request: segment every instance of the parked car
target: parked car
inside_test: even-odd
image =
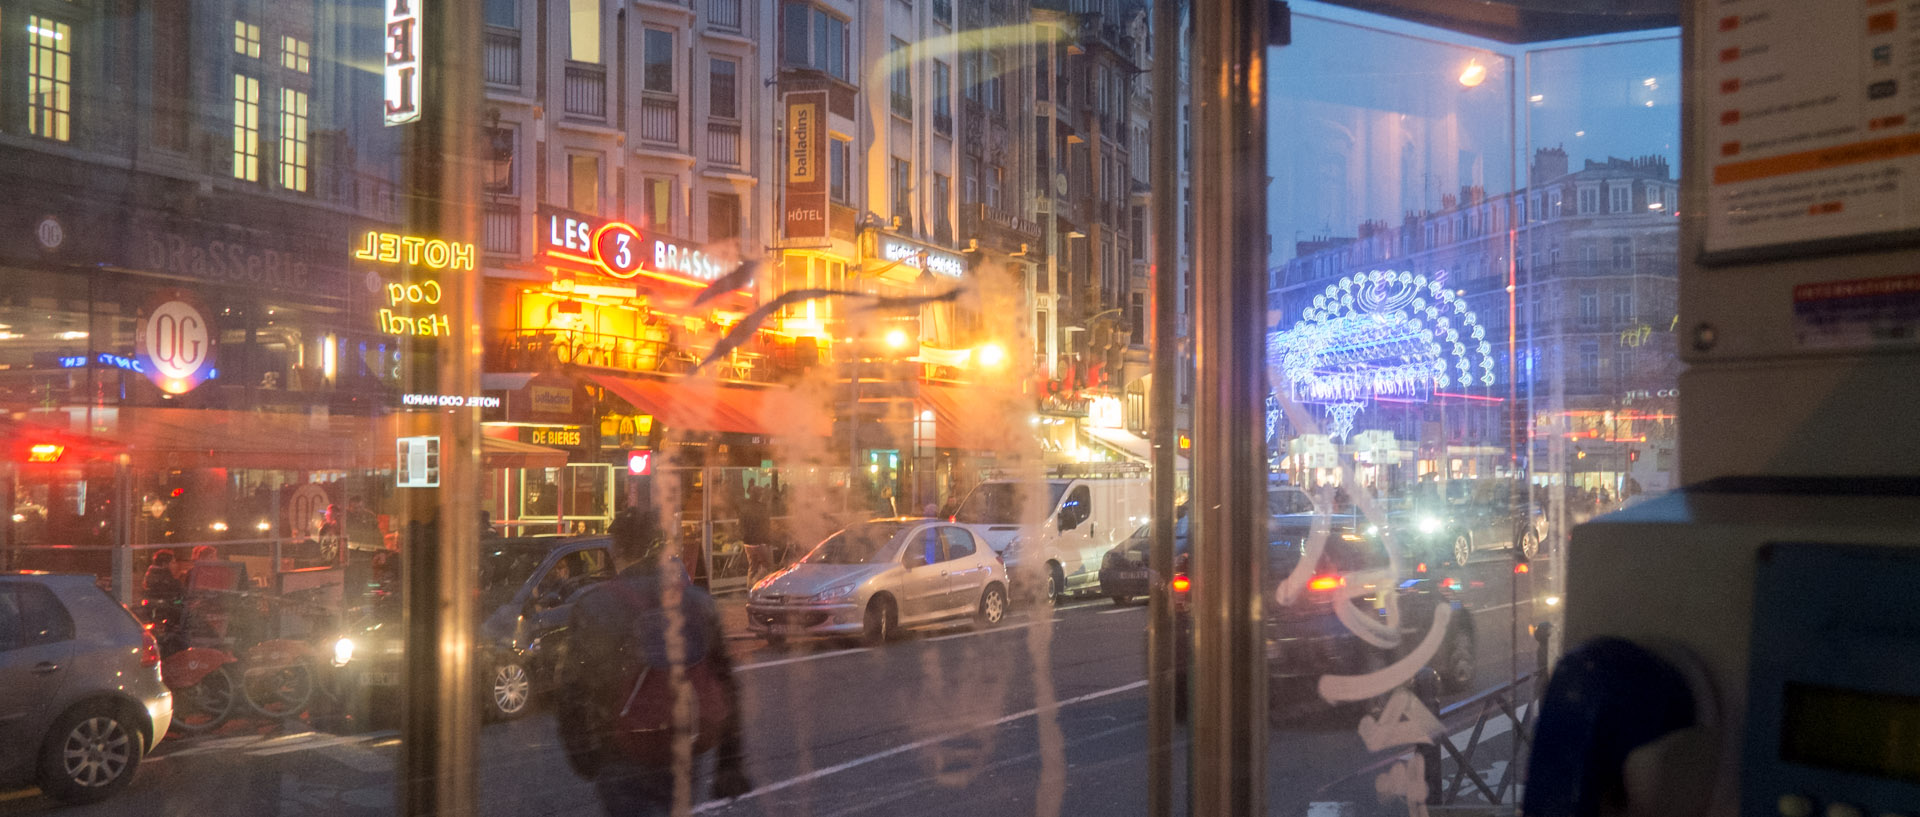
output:
[[[800,561],[765,578],[751,589],[747,606],[749,629],[774,646],[796,637],[857,636],[870,645],[886,642],[902,629],[971,618],[980,626],[994,626],[1003,620],[1008,607],[1007,569],[1001,559],[970,527],[938,520],[902,517],[859,522],[829,536]]]
[[[1034,598],[1054,603],[1071,593],[1097,589],[1102,556],[1145,523],[1151,511],[1149,480],[1142,478],[1056,478],[1037,481],[991,480],[975,485],[951,517],[954,522],[978,526],[989,547],[1004,558],[1016,587],[1031,588]]]
[[[1118,604],[1129,604],[1133,598],[1146,595],[1161,579],[1150,573],[1151,524],[1141,526],[1131,537],[1106,553],[1102,559],[1099,575],[1100,592]],[[1276,516],[1311,513],[1314,507],[1311,498],[1303,489],[1285,485],[1276,485],[1269,488],[1268,497],[1269,513]],[[1178,508],[1174,542],[1174,561],[1179,565],[1187,552],[1186,506]]]
[[[1439,674],[1443,691],[1460,692],[1473,682],[1477,654],[1473,620],[1445,577],[1434,571],[1418,572],[1406,564],[1407,575],[1390,576],[1388,555],[1379,536],[1366,534],[1368,522],[1352,514],[1325,514],[1325,540],[1319,560],[1300,595],[1283,604],[1280,585],[1295,571],[1317,519],[1314,513],[1275,515],[1269,521],[1265,636],[1271,713],[1278,721],[1330,708],[1317,691],[1322,675],[1361,675],[1392,664],[1416,648],[1432,627],[1437,609],[1444,604],[1454,610],[1438,651],[1428,664]],[[1188,520],[1183,516],[1176,525],[1176,571],[1171,580],[1176,622],[1176,675],[1182,699],[1191,633],[1187,602],[1192,584],[1185,545]],[[1398,607],[1398,642],[1387,648],[1373,646],[1341,621],[1335,605],[1350,604],[1363,618],[1381,619],[1388,593]]]
[[[0,572],[0,789],[36,783],[46,795],[65,802],[96,802],[127,786],[143,759],[165,735],[172,717],[172,696],[162,681],[158,645],[131,613],[99,588],[93,576]]]
[[[549,536],[484,540],[481,561],[478,638],[474,664],[479,672],[484,715],[491,720],[510,720],[526,713],[540,689],[552,679],[554,638],[567,626],[572,600],[581,589],[614,576],[610,539],[603,537],[559,537]],[[388,695],[397,689],[401,678],[404,638],[397,604],[376,603],[361,612],[354,623],[333,645],[333,663],[342,676],[342,688],[364,709],[368,697]]]
[[[1500,478],[1492,479],[1459,479],[1447,481],[1444,498],[1433,482],[1419,485],[1406,503],[1410,511],[1394,520],[1394,527],[1413,556],[1436,565],[1465,565],[1478,553],[1516,548],[1529,558],[1536,554],[1545,530],[1545,515],[1531,500],[1525,485],[1515,494],[1515,479]]]

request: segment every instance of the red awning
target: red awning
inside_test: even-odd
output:
[[[1016,395],[999,401],[992,390],[983,388],[926,384],[920,388],[920,402],[935,413],[935,444],[937,448],[985,452],[1019,452],[1025,447],[1037,453],[1036,443],[1030,421],[1032,411],[1029,399]]]
[[[789,388],[758,388],[687,379],[671,380],[593,375],[592,379],[642,412],[653,415],[657,422],[669,428],[695,431],[736,433],[760,436],[830,436],[831,416],[824,407],[810,408]]]

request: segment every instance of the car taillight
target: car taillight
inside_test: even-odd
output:
[[[152,668],[157,666],[162,662],[157,643],[151,632],[150,626],[142,629],[143,643],[141,662],[141,668]]]
[[[1345,585],[1345,578],[1337,575],[1323,575],[1312,578],[1308,585],[1309,589],[1315,591],[1332,591]]]
[[[1530,567],[1526,562],[1515,563],[1513,570],[1514,574],[1525,574],[1530,573]]]
[[[1176,593],[1184,594],[1190,590],[1191,584],[1189,577],[1183,574],[1179,574],[1174,576],[1171,583],[1172,590]]]

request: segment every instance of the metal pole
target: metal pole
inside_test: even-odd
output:
[[[1179,185],[1179,64],[1182,6],[1178,0],[1159,0],[1153,7],[1152,134],[1149,159],[1153,209],[1153,315],[1151,372],[1148,414],[1151,450],[1152,490],[1150,573],[1148,639],[1148,816],[1169,817],[1173,814],[1173,745],[1175,726],[1175,630],[1169,587],[1173,570],[1176,483],[1175,390],[1178,367],[1178,319],[1180,194]]]
[[[1193,149],[1198,258],[1195,276],[1197,386],[1194,405],[1193,622],[1192,813],[1212,817],[1264,815],[1267,685],[1262,636],[1266,533],[1264,410],[1267,240],[1266,110],[1262,92],[1267,76],[1269,0],[1195,0],[1192,101],[1200,117]]]
[[[133,526],[133,479],[130,454],[122,453],[115,457],[114,474],[115,488],[113,522],[114,542],[111,580],[117,600],[126,605],[134,604],[136,600],[132,550]]]
[[[474,661],[476,588],[478,584],[479,408],[437,409],[415,427],[440,437],[440,480],[438,489],[404,489],[402,501],[406,520],[402,548],[406,647],[403,658],[401,736],[395,793],[398,814],[468,817],[477,813],[479,706]],[[415,360],[432,359],[408,375],[414,382],[448,395],[477,395],[480,363],[481,266],[478,250],[480,229],[474,203],[482,199],[478,175],[481,134],[481,23],[479,5],[455,0],[417,0],[422,35],[421,120],[402,126],[404,222],[410,232],[472,247],[473,269],[441,271],[436,278],[445,293],[450,333],[429,345],[416,346]]]

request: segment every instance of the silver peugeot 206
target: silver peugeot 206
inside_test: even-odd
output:
[[[1004,620],[1008,607],[1006,568],[1000,557],[966,526],[925,518],[895,518],[856,523],[830,536],[798,562],[761,580],[751,591],[747,608],[750,629],[774,646],[790,638],[830,636],[857,637],[870,644],[884,643],[902,629],[970,618],[979,626],[993,626]]]

